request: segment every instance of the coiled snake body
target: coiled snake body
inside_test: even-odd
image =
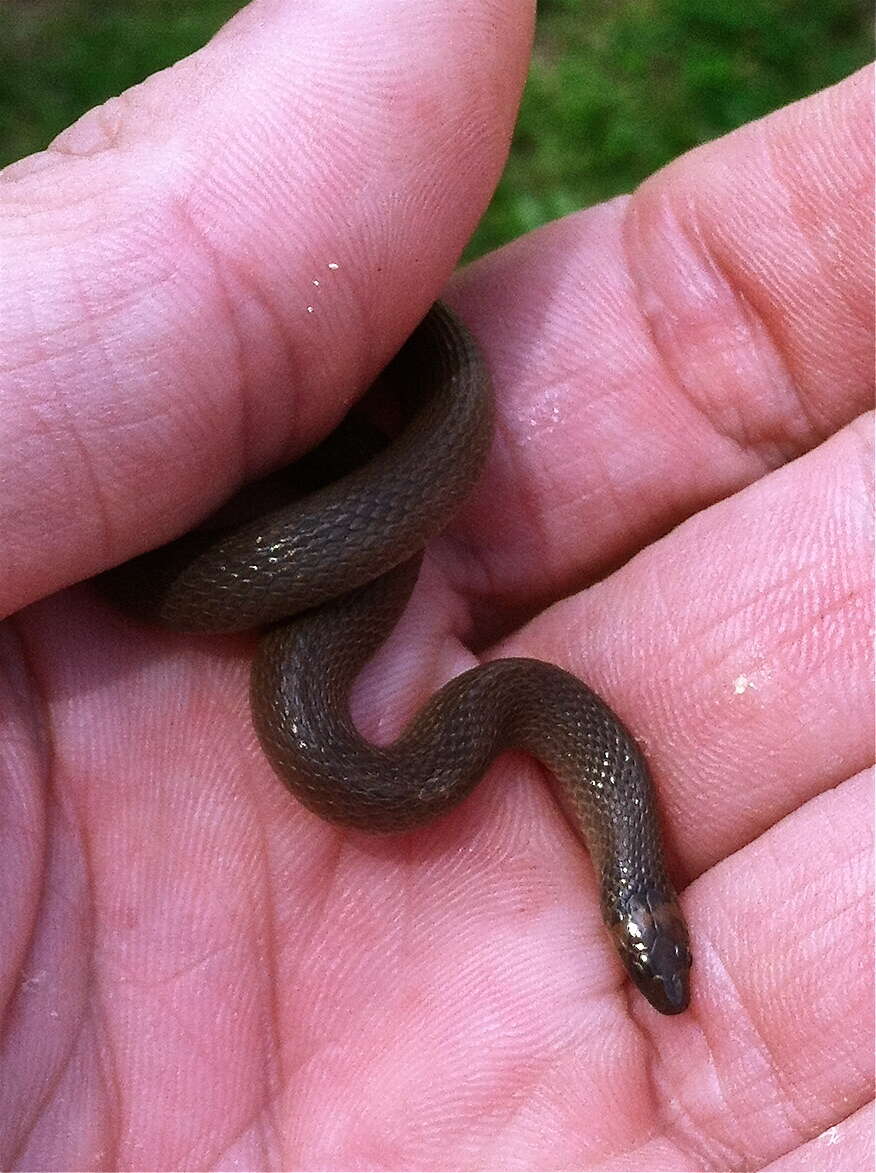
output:
[[[354,678],[394,625],[415,582],[424,543],[444,528],[481,470],[491,437],[492,407],[488,375],[473,340],[449,309],[437,303],[387,370],[388,379],[416,397],[414,416],[396,439],[360,467],[305,495],[274,477],[256,492],[248,519],[210,525],[126,564],[109,575],[112,593],[147,617],[178,630],[228,632],[272,624],[261,641],[252,670],[251,701],[255,729],[276,772],[302,803],[329,821],[374,831],[400,831],[422,825],[466,797],[495,756],[511,746],[529,751],[549,769],[568,817],[590,851],[600,882],[602,915],[629,974],[654,1007],[666,1014],[680,1013],[688,1004],[689,937],[665,866],[649,771],[633,738],[605,703],[575,677],[553,665],[530,659],[497,660],[465,672],[441,689],[391,747],[367,744],[350,721],[348,701]]]

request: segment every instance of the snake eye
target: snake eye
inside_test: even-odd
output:
[[[689,1004],[689,974],[691,959],[686,928],[673,894],[649,890],[642,896],[631,896],[626,903],[624,917],[616,923],[612,931],[620,956],[633,981],[655,1009],[667,1015],[681,1013]]]

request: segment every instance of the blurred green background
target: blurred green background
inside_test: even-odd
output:
[[[630,189],[658,167],[686,149],[846,76],[871,57],[870,4],[855,0],[541,0],[535,52],[511,156],[502,182],[467,254],[471,258],[555,217]],[[85,110],[199,47],[243,3],[235,0],[0,0],[0,165],[44,147],[56,133]]]

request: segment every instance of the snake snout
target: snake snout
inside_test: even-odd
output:
[[[689,974],[691,962],[687,930],[674,894],[649,890],[642,896],[632,896],[627,900],[623,917],[613,926],[613,935],[622,960],[634,983],[656,1010],[671,1016],[687,1009],[690,997]]]

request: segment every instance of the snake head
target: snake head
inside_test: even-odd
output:
[[[678,1014],[687,1008],[690,996],[689,975],[691,956],[687,929],[674,893],[649,889],[642,893],[629,896],[624,903],[621,917],[614,922],[611,931],[622,960],[634,983],[656,1010],[667,1015]]]

